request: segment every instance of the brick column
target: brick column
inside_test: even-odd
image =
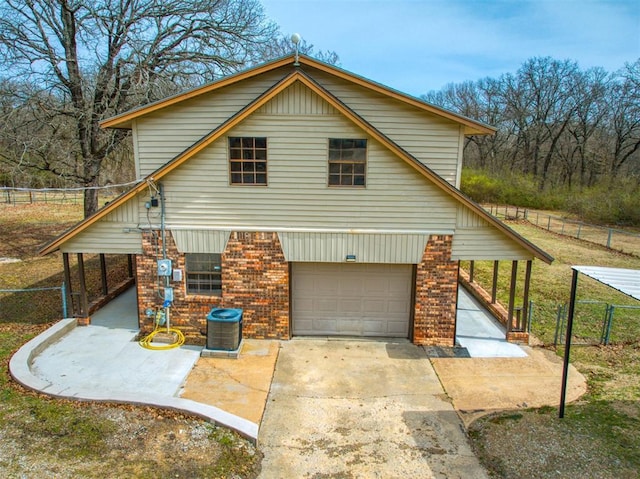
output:
[[[417,266],[416,279],[413,344],[447,346],[455,346],[455,332],[458,268],[458,262],[451,260],[452,235],[431,235],[423,254],[422,262]]]
[[[225,307],[243,308],[243,337],[267,339],[290,339],[289,322],[289,267],[284,257],[277,233],[249,232],[233,232],[222,257],[223,279],[223,295]]]

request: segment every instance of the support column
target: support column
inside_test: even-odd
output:
[[[497,286],[498,278],[499,262],[500,261],[496,260],[494,261],[493,274],[492,286],[491,297],[491,303],[495,305],[497,298]]]
[[[530,326],[528,321],[529,315],[529,296],[530,284],[532,269],[532,260],[528,260],[526,264],[525,280],[523,298],[523,312],[522,310],[523,318],[523,330],[528,332]]]
[[[445,346],[450,347],[455,346],[456,305],[458,281],[458,262],[451,259],[452,235],[431,235],[425,249],[421,263],[417,265],[415,287],[415,302],[413,332],[413,344]]]
[[[128,265],[128,277],[133,279],[134,275],[134,259],[135,261],[134,255],[130,254],[127,255]]]
[[[511,279],[510,286],[509,303],[508,307],[507,330],[507,334],[511,332],[512,328],[515,298],[515,294],[517,279],[517,267],[518,263],[516,259],[512,263]]]
[[[106,263],[106,259],[105,254],[100,253],[99,257],[100,261],[101,278],[102,292],[103,296],[107,296],[109,291],[108,284],[107,272]]]
[[[65,287],[67,299],[67,303],[69,307],[69,312],[71,317],[75,316],[77,312],[76,306],[73,301],[73,289],[71,280],[71,276],[69,258],[69,253],[63,253],[63,259],[64,275]]]
[[[83,253],[77,253],[78,269],[79,278],[80,286],[80,307],[79,316],[83,319],[79,321],[79,324],[85,325],[89,325],[88,306],[88,295],[86,285],[86,280]]]

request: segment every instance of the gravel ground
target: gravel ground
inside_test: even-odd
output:
[[[88,404],[80,406],[98,422],[108,425],[108,432],[102,439],[99,450],[86,454],[77,454],[78,448],[55,447],[59,439],[53,435],[36,434],[27,436],[28,432],[7,422],[0,432],[0,478],[54,478],[58,479],[135,477],[140,478],[255,478],[259,471],[260,455],[252,444],[232,433],[203,421],[168,412],[144,408]]]

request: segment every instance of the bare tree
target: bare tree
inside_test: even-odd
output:
[[[591,146],[592,139],[602,124],[608,109],[606,101],[609,84],[609,75],[601,68],[593,68],[582,73],[576,75],[572,93],[576,97],[574,117],[566,129],[571,139],[567,141],[570,154],[565,157],[566,169],[566,181],[571,188],[573,175],[578,172],[580,186],[588,186],[595,176],[588,175],[589,171],[600,172],[600,163]]]
[[[485,78],[475,82],[465,82],[461,84],[449,84],[442,90],[437,92],[431,91],[421,99],[459,113],[465,116],[498,128],[497,132],[493,135],[481,135],[468,137],[465,143],[465,159],[466,165],[483,169],[494,170],[502,168],[501,155],[508,150],[507,144],[510,140],[511,127],[504,113],[505,108],[502,81],[490,78]]]
[[[339,55],[334,51],[327,50],[321,51],[316,51],[314,44],[307,42],[303,37],[298,46],[298,52],[315,58],[325,63],[333,65],[340,65]],[[294,49],[289,35],[282,35],[267,45],[266,45],[262,52],[265,58],[275,58],[290,55]]]
[[[609,128],[612,133],[609,172],[614,178],[619,175],[621,170],[640,150],[640,58],[634,64],[627,64],[620,74],[621,81],[613,84],[610,96],[610,103]]]
[[[277,27],[265,19],[261,5],[257,0],[4,0],[0,10],[0,54],[7,69],[5,75],[29,80],[45,91],[51,101],[42,113],[47,113],[49,124],[66,119],[72,126],[72,146],[66,153],[66,163],[54,162],[30,154],[25,156],[35,164],[61,175],[69,175],[67,168],[70,159],[76,166],[74,173],[85,187],[98,185],[103,162],[119,148],[127,133],[123,130],[100,130],[99,121],[137,105],[165,95],[177,87],[214,79],[256,61],[269,43],[277,39]],[[85,194],[85,216],[98,209],[96,190],[88,190]]]

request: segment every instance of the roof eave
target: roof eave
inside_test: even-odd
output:
[[[218,80],[209,83],[139,107],[101,121],[99,126],[103,128],[131,129],[133,120],[141,116],[218,89],[231,84],[256,76],[268,71],[279,68],[288,64],[292,64],[295,60],[293,56],[289,55],[239,72],[234,74],[223,77]]]
[[[334,75],[369,89],[437,115],[464,125],[464,135],[494,135],[497,129],[483,123],[444,109],[394,89],[332,65],[320,61],[305,55],[298,55],[298,65],[306,65]],[[99,123],[102,128],[110,128],[131,129],[133,120],[139,117],[186,100],[287,65],[296,66],[296,56],[289,55],[234,74],[204,85],[140,107],[104,120]]]

